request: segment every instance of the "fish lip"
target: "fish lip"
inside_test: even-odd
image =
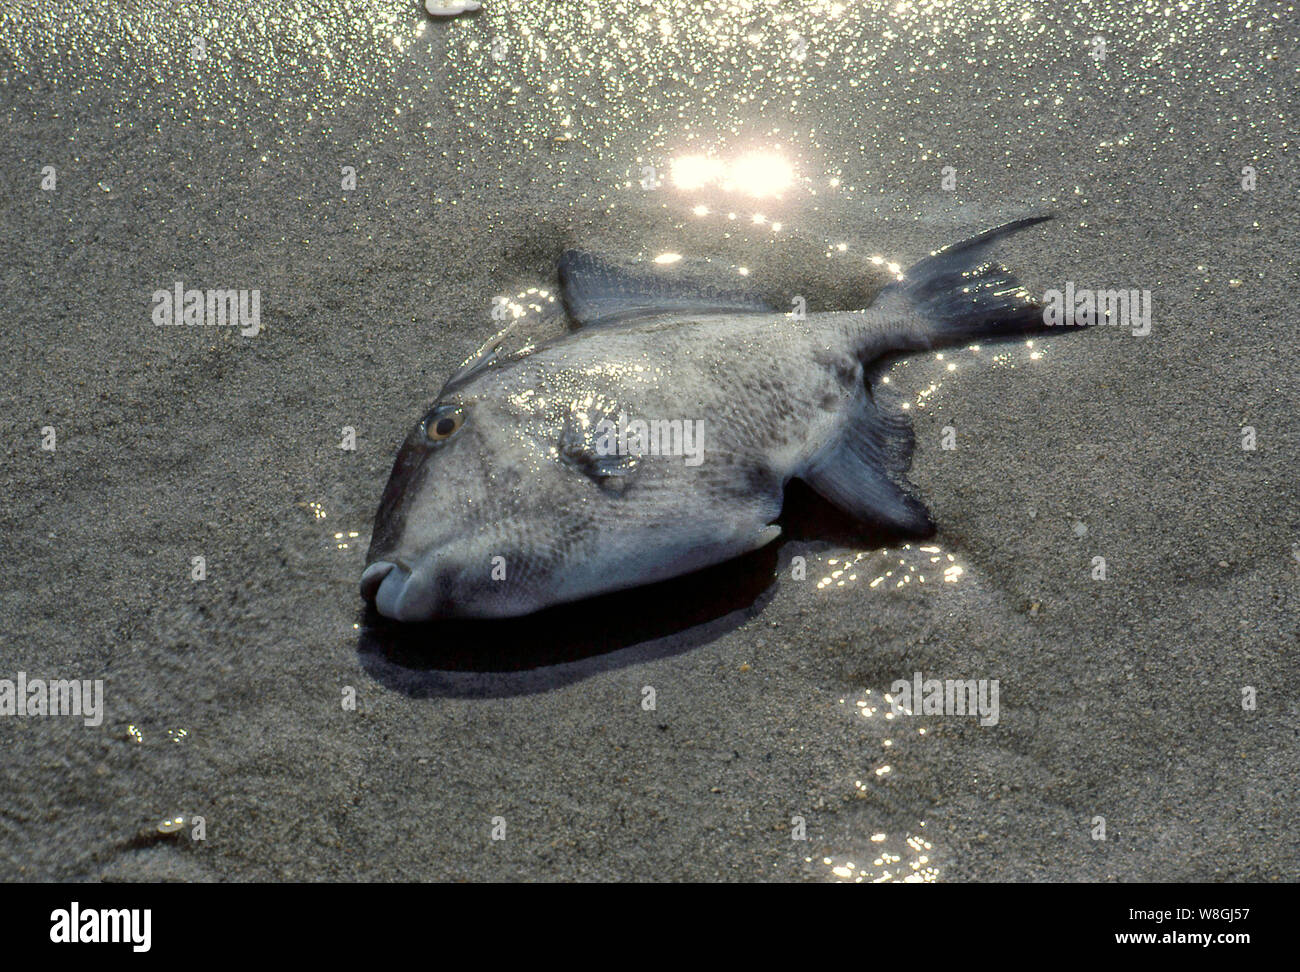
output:
[[[378,560],[365,567],[360,579],[360,593],[364,600],[373,601],[385,577],[398,566],[394,562],[383,560]]]
[[[389,569],[383,572],[383,577],[376,587],[373,601],[376,609],[381,615],[397,620],[408,620],[410,616],[409,607],[412,573],[397,564],[392,564]]]
[[[363,577],[367,584],[374,587],[373,604],[378,613],[393,620],[407,622],[427,621],[434,617],[436,601],[429,586],[429,574],[422,569],[410,570],[400,561],[396,563],[383,561],[384,567],[370,571],[370,577]]]

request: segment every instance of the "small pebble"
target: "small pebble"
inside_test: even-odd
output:
[[[431,16],[446,17],[456,16],[464,13],[478,11],[481,7],[481,3],[474,0],[426,0],[425,9]]]
[[[183,816],[177,816],[166,819],[159,823],[157,828],[160,833],[167,834],[178,832],[184,827],[185,821]]]

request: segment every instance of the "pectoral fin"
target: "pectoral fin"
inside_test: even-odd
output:
[[[638,456],[619,451],[617,423],[620,412],[618,404],[601,399],[573,403],[566,417],[558,449],[560,459],[607,491],[621,493],[630,485],[640,465]]]

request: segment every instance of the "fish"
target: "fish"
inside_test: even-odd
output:
[[[556,605],[676,577],[744,555],[777,540],[785,487],[797,478],[851,518],[904,537],[929,537],[937,529],[915,486],[907,478],[915,442],[908,414],[881,392],[882,371],[900,355],[984,341],[1016,339],[1048,331],[1042,308],[1004,266],[985,260],[996,242],[1052,216],[1024,217],[933,252],[883,288],[865,310],[783,313],[753,294],[698,286],[572,249],[558,262],[564,322],[504,329],[452,374],[400,447],[377,512],[359,588],[380,615],[400,621],[523,616]]]

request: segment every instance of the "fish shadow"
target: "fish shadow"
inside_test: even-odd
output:
[[[607,671],[679,654],[710,642],[756,618],[775,594],[777,576],[801,550],[831,545],[883,545],[895,537],[858,524],[796,480],[788,486],[780,522],[786,541],[678,578],[553,607],[521,618],[444,620],[413,624],[391,621],[366,604],[356,649],[363,669],[378,682],[413,698],[498,698],[541,693]]]

